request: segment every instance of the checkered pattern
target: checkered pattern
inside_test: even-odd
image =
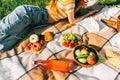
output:
[[[99,23],[102,24],[98,27],[101,29],[95,29],[98,30],[100,31],[93,31],[89,29],[94,29],[96,28],[90,26],[86,21],[88,20],[89,21],[90,17],[87,18],[77,23],[77,25],[72,27],[72,28],[67,29],[63,26],[65,26],[65,24],[60,26],[58,24],[46,27],[46,28],[35,29],[34,32],[34,33],[39,34],[43,33],[46,31],[50,31],[54,32],[54,41],[49,42],[47,45],[40,54],[31,53],[27,52],[24,52],[24,48],[26,41],[27,40],[24,40],[16,47],[9,51],[2,54],[1,53],[0,60],[0,67],[1,65],[0,72],[0,80],[120,80],[120,69],[118,69],[110,64],[109,64],[107,60],[103,62],[100,62],[94,66],[89,68],[86,68],[79,66],[73,71],[72,71],[69,73],[65,73],[52,70],[48,71],[41,67],[39,67],[33,64],[33,61],[40,60],[55,59],[59,59],[63,58],[72,59],[72,50],[70,49],[64,48],[66,47],[61,46],[61,35],[65,33],[76,33],[84,37],[88,36],[87,37],[88,39],[87,41],[89,45],[91,45],[98,50],[101,56],[105,57],[105,50],[107,46],[111,46],[115,45],[114,42],[116,40],[116,36],[120,35],[114,30],[115,29],[109,28],[101,22],[100,19],[103,18],[108,17],[107,15],[106,17],[107,12],[104,12],[112,8],[116,8],[118,11],[112,16],[108,16],[110,17],[108,18],[115,17],[116,14],[118,14],[120,9],[115,7],[116,6],[108,6],[110,7],[105,7],[97,14],[91,17]]]

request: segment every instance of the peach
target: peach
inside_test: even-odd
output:
[[[87,57],[87,63],[92,65],[96,63],[96,61],[95,57],[90,55],[90,56]]]

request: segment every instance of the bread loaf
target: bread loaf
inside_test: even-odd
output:
[[[115,57],[113,58],[108,58],[109,63],[116,67],[116,68],[120,69],[120,57]]]
[[[117,26],[116,21],[105,19],[101,19],[101,21],[109,27],[114,28],[112,29],[117,29]]]
[[[106,56],[107,58],[111,58],[118,57],[120,55],[117,53],[112,51],[111,47],[109,46],[108,46],[105,51]]]

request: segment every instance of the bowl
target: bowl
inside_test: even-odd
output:
[[[92,47],[87,45],[80,45],[76,47],[75,47],[73,51],[73,59],[79,66],[86,67],[91,67],[97,63],[98,61],[98,51]]]
[[[61,35],[60,40],[60,44],[63,48],[68,49],[72,49],[81,44],[82,42],[82,37],[81,39],[82,36],[78,34],[74,33],[63,33],[65,34]]]

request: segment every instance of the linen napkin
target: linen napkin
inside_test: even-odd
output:
[[[119,8],[115,6],[107,6],[102,10],[104,11],[103,14],[107,17],[105,18],[109,19],[115,16],[120,10],[120,8]],[[110,8],[109,9],[109,7],[110,7]]]
[[[77,24],[79,24],[84,27],[89,31],[87,32],[96,32],[100,31],[100,26],[99,25],[93,17],[89,17],[87,18],[86,18],[80,22]]]
[[[117,33],[116,36],[115,36],[110,40],[111,46],[112,44],[112,49],[120,54],[120,41],[119,43],[120,39],[120,33]]]

